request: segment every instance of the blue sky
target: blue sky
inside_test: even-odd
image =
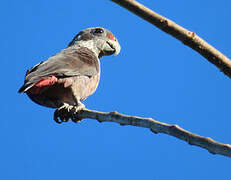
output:
[[[1,34],[1,106],[0,135],[1,139],[0,158],[0,179],[34,180],[49,179],[87,180],[148,179],[156,180],[163,179],[174,179],[183,180],[206,179],[213,180],[230,178],[230,158],[219,155],[211,155],[206,150],[188,145],[184,142],[172,137],[162,134],[155,135],[146,129],[128,126],[123,127],[112,123],[99,123],[94,120],[87,119],[78,124],[70,122],[57,125],[53,120],[53,109],[45,108],[34,103],[25,95],[18,94],[17,90],[23,83],[25,71],[37,63],[55,54],[65,47],[79,31],[85,28],[97,26],[102,26],[112,31],[120,42],[122,48],[120,56],[114,57],[105,57],[101,59],[102,76],[97,91],[84,102],[87,108],[103,111],[116,111],[130,115],[155,118],[160,121],[178,125],[192,132],[211,137],[223,143],[231,143],[230,98],[231,80],[201,56],[170,36],[124,9],[109,1],[78,1],[74,0],[58,1],[22,1],[10,0],[1,2],[0,8],[1,26],[0,30]],[[204,0],[186,1],[182,0],[162,2],[162,0],[150,1],[142,0],[141,2],[159,13],[196,33],[229,57],[231,53],[230,44],[231,39],[230,32],[231,2],[223,0],[218,1]]]

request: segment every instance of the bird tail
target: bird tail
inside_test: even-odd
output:
[[[24,93],[34,85],[32,84],[24,84],[18,91],[18,93]]]

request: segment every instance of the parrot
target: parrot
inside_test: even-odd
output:
[[[85,105],[81,102],[95,92],[99,83],[100,77],[100,63],[99,59],[104,56],[108,56],[114,54],[115,56],[119,54],[121,47],[116,37],[108,30],[102,27],[92,27],[80,31],[72,40],[67,47],[48,59],[37,64],[27,71],[23,86],[17,91],[20,93],[26,93],[32,101],[40,105],[51,108],[56,108],[54,115],[54,120],[58,123],[66,122],[70,119],[74,120],[72,114],[77,112],[85,108]]]

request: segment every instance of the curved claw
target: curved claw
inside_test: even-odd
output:
[[[60,119],[59,120],[59,116],[60,118],[58,110],[57,108],[56,111],[54,113],[54,121],[59,124],[61,124],[63,121]]]
[[[80,122],[80,121],[83,119],[78,117],[78,112],[84,109],[85,107],[85,105],[81,103],[82,104],[78,104],[80,105],[74,107],[74,110],[71,117],[71,120],[76,123]]]
[[[78,118],[77,119],[76,115],[78,112],[79,111],[85,108],[85,107],[82,103],[77,106],[74,106],[65,104],[59,108],[55,110],[54,115],[54,121],[59,124],[61,124],[63,122],[67,122],[71,119],[74,122],[78,122],[82,120]]]
[[[54,118],[55,122],[59,123],[59,124],[63,122],[67,122],[70,118],[71,119],[72,112],[71,111],[73,108],[73,106],[65,104],[59,108],[55,110],[54,114]]]

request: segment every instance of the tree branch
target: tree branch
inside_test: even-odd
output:
[[[229,157],[231,157],[231,145],[219,143],[208,137],[199,136],[199,135],[190,132],[176,125],[172,125],[161,122],[158,121],[151,118],[143,118],[141,117],[124,115],[117,112],[110,112],[108,113],[102,112],[86,109],[80,111],[76,114],[73,114],[73,119],[78,121],[79,119],[83,119],[87,118],[99,120],[97,121],[102,122],[115,122],[120,124],[121,125],[129,125],[141,127],[148,128],[154,133],[156,134],[158,133],[162,133],[170,135],[182,140],[188,142],[188,144],[198,146],[208,150],[210,153],[215,154],[220,154]]]
[[[150,118],[143,118],[141,117],[124,115],[117,112],[112,112],[108,113],[102,112],[86,109],[85,109],[75,113],[71,115],[73,121],[86,118],[95,119],[101,122],[115,122],[121,125],[129,125],[148,128],[154,133],[162,133],[170,135],[182,140],[188,142],[188,144],[198,146],[208,150],[211,154],[220,154],[231,158],[231,145],[219,143],[208,137],[204,137],[190,132],[176,125],[172,125],[160,122]],[[172,21],[152,11],[144,6],[133,0],[110,0],[126,8],[137,15],[171,35],[181,41],[186,45],[190,47],[195,50],[215,65],[228,76],[231,77],[231,61],[225,56],[194,33],[178,25]]]
[[[215,65],[223,72],[228,76],[231,78],[231,62],[229,58],[224,55],[193,32],[190,31],[182,27],[169,19],[166,18],[158,14],[134,0],[110,0],[127,9],[140,17],[154,25],[165,32],[171,35],[196,51],[206,58],[208,61]]]

